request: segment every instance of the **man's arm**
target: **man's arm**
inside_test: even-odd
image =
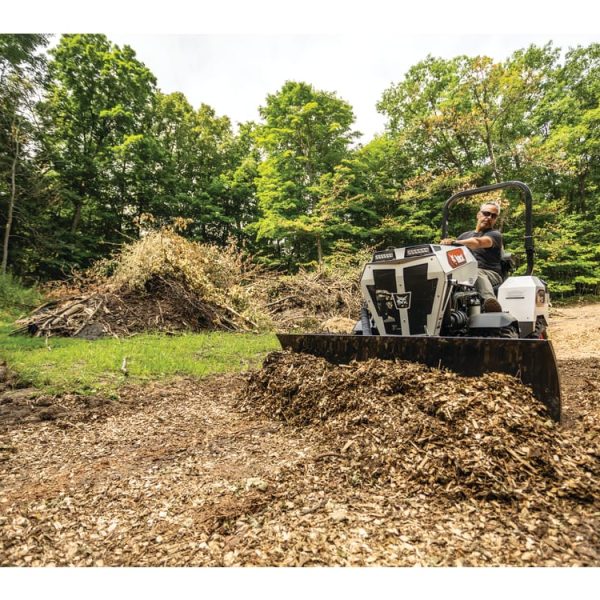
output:
[[[445,238],[439,243],[448,245],[453,244],[463,245],[467,247],[472,250],[486,248],[490,248],[494,245],[494,241],[491,237],[487,236],[480,237],[473,237],[460,240],[451,238]]]

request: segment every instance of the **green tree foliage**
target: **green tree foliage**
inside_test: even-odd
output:
[[[196,112],[182,93],[174,93],[169,95],[158,94],[154,115],[152,133],[157,153],[156,159],[157,189],[148,208],[150,213],[167,221],[174,216],[192,219],[193,225],[191,231],[203,239],[207,238],[206,227],[219,221],[219,207],[214,203],[210,189],[220,170],[220,156],[225,137],[230,136],[230,123],[226,117],[218,118],[210,107],[203,105]]]
[[[354,118],[351,106],[331,93],[316,90],[309,84],[289,81],[276,94],[267,96],[266,105],[259,109],[265,123],[256,131],[256,141],[266,158],[258,165],[257,194],[261,213],[255,227],[258,240],[264,240],[268,243],[276,263],[291,267],[295,264],[322,261],[324,239],[327,233],[327,203],[322,203],[319,188],[321,177],[333,174],[334,169],[348,154],[349,146],[356,135],[351,129]]]
[[[219,117],[210,106],[203,104],[196,112],[182,93],[165,94],[157,93],[150,135],[154,155],[147,158],[155,165],[150,170],[148,161],[145,167],[154,173],[152,193],[147,194],[148,201],[141,212],[150,213],[158,223],[165,223],[176,217],[188,219],[191,224],[187,233],[199,240],[225,244],[230,237],[235,237],[240,243],[248,241],[244,226],[256,218],[255,179],[259,157],[253,146],[252,124],[242,124],[237,135],[233,132],[230,120],[226,117]]]
[[[377,109],[388,116],[388,130],[392,136],[399,138],[409,151],[416,176],[427,175],[431,181],[446,177],[454,186],[456,175],[467,176],[475,183],[496,182],[510,178],[513,172],[522,168],[519,152],[531,134],[530,112],[544,91],[544,81],[548,76],[556,53],[549,47],[542,49],[532,47],[525,51],[519,51],[502,63],[494,63],[491,58],[461,56],[451,59],[428,58],[411,68],[403,81],[385,91]]]
[[[599,193],[600,171],[600,44],[593,44],[585,48],[578,47],[567,52],[563,64],[558,66],[553,73],[545,95],[534,114],[538,128],[529,148],[535,181],[548,200],[551,207],[539,232],[542,243],[540,249],[540,267],[556,289],[567,295],[589,293],[597,293],[600,288],[600,197]]]
[[[226,244],[230,236],[247,245],[252,242],[244,227],[256,218],[255,181],[259,156],[254,144],[251,124],[242,125],[235,134],[227,116],[217,116],[212,108],[203,104],[195,111],[182,93],[165,95],[156,89],[154,77],[129,47],[119,48],[102,35],[64,35],[52,51],[46,77],[43,101],[38,104],[36,119],[43,124],[37,139],[40,150],[35,153],[35,167],[41,181],[36,182],[42,196],[38,209],[29,214],[36,223],[21,247],[26,255],[19,271],[26,271],[29,264],[44,278],[62,276],[74,266],[84,266],[132,237],[136,238],[149,223],[159,226],[176,218],[188,219],[188,234],[196,239]]]
[[[45,129],[42,141],[48,176],[52,178],[57,197],[55,224],[60,227],[63,244],[56,248],[55,260],[85,264],[91,259],[106,253],[109,244],[123,239],[118,235],[129,227],[131,206],[135,206],[145,174],[140,168],[144,165],[143,154],[149,149],[144,140],[148,113],[152,105],[155,79],[151,72],[135,58],[135,53],[128,45],[121,48],[109,42],[103,34],[63,35],[57,46],[51,50],[46,98],[39,108]]]
[[[37,34],[12,35],[3,33],[0,37],[0,222],[3,226],[1,262],[0,273],[5,274],[9,263],[9,253],[14,254],[12,264],[18,263],[20,259],[18,252],[13,252],[12,240],[21,234],[20,218],[26,211],[26,203],[23,198],[33,198],[36,188],[35,181],[36,175],[31,157],[34,151],[33,134],[35,127],[33,108],[45,62],[41,50],[48,42],[48,36]]]
[[[354,150],[335,167],[333,173],[322,175],[318,189],[320,198],[316,212],[321,222],[326,250],[339,252],[341,247],[346,252],[354,253],[363,247],[385,246],[393,244],[400,245],[422,240],[423,226],[431,217],[421,214],[414,202],[403,202],[400,193],[402,182],[410,175],[407,170],[408,158],[399,144],[388,136],[379,136],[365,146]]]
[[[560,52],[549,44],[541,48],[533,46],[515,53],[500,64],[487,57],[458,57],[447,60],[430,57],[411,68],[403,81],[385,91],[378,107],[388,118],[387,135],[405,149],[412,174],[401,183],[400,196],[404,202],[416,202],[439,224],[442,202],[458,189],[513,179],[527,181],[534,191],[534,221],[537,227],[538,251],[537,272],[546,277],[554,288],[566,293],[595,291],[600,283],[598,263],[597,205],[598,125],[598,45],[570,50],[561,65],[559,59]],[[507,245],[518,254],[523,252],[523,207],[518,197],[509,194],[504,203],[503,226]],[[456,209],[455,232],[471,228],[475,207],[465,205]],[[572,211],[586,218],[582,221],[568,218]],[[556,237],[548,239],[551,230]]]
[[[251,252],[255,249],[254,238],[248,230],[248,226],[258,219],[258,203],[256,189],[256,183],[258,176],[258,166],[260,162],[260,154],[254,140],[255,123],[249,122],[240,125],[238,133],[229,139],[229,143],[225,147],[225,167],[219,175],[217,188],[223,217],[221,233],[216,241],[223,243],[230,238],[235,239],[240,246],[245,247]]]
[[[485,56],[428,57],[411,67],[403,78],[383,92],[378,108],[387,118],[386,132],[362,146],[355,144],[352,107],[333,93],[317,90],[307,83],[288,81],[259,108],[261,121],[235,126],[206,103],[194,108],[182,93],[162,94],[153,75],[128,46],[120,48],[102,35],[63,35],[52,50],[47,64],[41,51],[48,42],[47,35],[0,35],[0,216],[4,264],[17,275],[47,278],[63,276],[73,266],[85,266],[152,225],[161,226],[181,217],[189,223],[186,236],[222,245],[235,238],[244,250],[272,266],[290,270],[316,263],[348,264],[366,248],[423,243],[439,239],[443,201],[458,190],[515,178],[529,184],[534,194],[534,222],[537,254],[536,273],[549,282],[552,291],[567,295],[600,291],[600,62],[600,44],[573,48],[564,53],[551,44],[519,50],[500,62]],[[524,258],[523,204],[516,193],[503,195],[501,225],[508,249]],[[450,229],[455,234],[473,227],[476,206],[465,201],[452,210]]]

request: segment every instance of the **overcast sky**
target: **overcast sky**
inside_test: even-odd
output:
[[[236,123],[259,118],[258,107],[264,105],[267,94],[275,93],[288,80],[305,81],[319,89],[334,92],[352,105],[356,119],[356,128],[364,134],[362,142],[366,142],[384,128],[384,117],[376,111],[376,105],[385,89],[401,80],[410,66],[425,58],[428,54],[448,58],[463,54],[484,54],[499,60],[505,59],[514,51],[532,43],[543,45],[552,39],[554,44],[565,49],[578,44],[586,45],[595,40],[592,35],[476,35],[433,36],[429,35],[362,35],[359,40],[355,35],[171,35],[161,34],[141,35],[106,32],[110,40],[120,45],[128,44],[135,50],[139,59],[148,66],[157,78],[159,88],[166,93],[182,91],[196,109],[203,102],[213,107],[219,115],[227,115]]]
[[[487,55],[499,60],[532,43],[542,45],[551,40],[562,49],[600,41],[599,8],[588,0],[545,0],[504,0],[497,4],[482,0],[430,0],[426,2],[394,0],[149,0],[104,0],[100,3],[86,3],[79,0],[28,0],[4,6],[0,30],[19,32],[102,32],[118,45],[129,44],[157,78],[159,88],[165,93],[182,91],[195,108],[204,102],[236,123],[258,119],[258,107],[264,105],[266,96],[279,90],[286,80],[306,81],[319,89],[334,92],[352,105],[356,119],[355,128],[363,133],[363,144],[384,128],[384,118],[376,110],[376,103],[391,84],[401,81],[408,68],[429,55],[448,58],[461,54]]]

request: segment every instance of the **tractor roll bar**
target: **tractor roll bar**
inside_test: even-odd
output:
[[[534,255],[534,246],[532,232],[532,195],[528,186],[520,181],[508,181],[458,192],[448,199],[443,206],[442,233],[442,239],[447,237],[448,231],[448,217],[450,207],[459,199],[500,189],[511,188],[516,188],[522,191],[525,204],[525,247],[527,263],[527,268],[526,275],[531,275],[533,271]]]

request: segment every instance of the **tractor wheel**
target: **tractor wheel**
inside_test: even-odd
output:
[[[518,330],[513,324],[507,327],[499,328],[498,331],[497,337],[508,339],[519,339],[519,334]]]
[[[528,337],[535,339],[544,339],[544,340],[548,339],[546,323],[543,317],[537,317],[536,324],[534,330]]]

